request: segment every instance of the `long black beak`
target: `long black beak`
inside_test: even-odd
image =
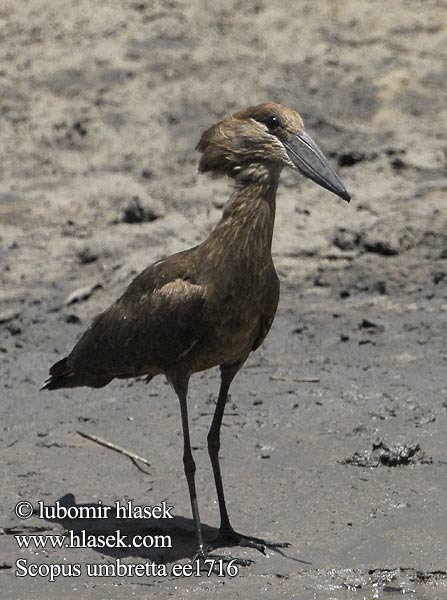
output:
[[[328,161],[317,145],[305,131],[294,135],[287,141],[283,142],[289,158],[298,170],[305,176],[311,179],[324,188],[332,192],[348,202],[350,201],[351,197],[341,181],[329,164]]]

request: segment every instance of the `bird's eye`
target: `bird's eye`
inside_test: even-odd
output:
[[[270,131],[273,131],[279,128],[281,125],[280,119],[276,115],[272,115],[265,120],[265,124]]]

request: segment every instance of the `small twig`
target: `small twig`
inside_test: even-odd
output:
[[[318,383],[320,382],[320,378],[316,377],[305,377],[299,378],[289,377],[278,375],[271,375],[269,380],[276,381],[291,381],[301,383]]]
[[[128,457],[138,466],[135,461],[141,462],[148,466],[151,466],[151,463],[146,459],[132,452],[118,446],[101,438],[80,431],[76,431],[79,435],[96,443],[105,447],[113,450]]]

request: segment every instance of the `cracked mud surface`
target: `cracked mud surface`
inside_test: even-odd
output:
[[[0,6],[1,50],[0,101],[2,120],[0,215],[0,367],[1,403],[0,596],[9,599],[214,597],[219,598],[400,598],[435,599],[447,597],[447,456],[446,313],[447,309],[446,110],[447,18],[443,1],[311,2],[204,2],[64,3],[34,0],[23,5],[7,0]],[[171,389],[158,377],[148,387],[142,382],[114,382],[103,390],[38,391],[52,363],[67,352],[93,316],[119,295],[137,272],[155,260],[201,241],[218,219],[230,189],[227,183],[197,175],[195,145],[202,130],[229,112],[265,100],[279,101],[300,110],[311,134],[328,155],[354,198],[349,206],[294,173],[284,173],[278,195],[273,257],[283,286],[280,307],[272,330],[261,350],[253,354],[233,384],[222,433],[222,466],[231,519],[240,532],[292,543],[283,555],[236,549],[232,553],[257,561],[233,577],[61,578],[50,584],[46,578],[14,577],[15,561],[21,557],[40,563],[156,562],[171,565],[194,554],[192,523],[181,458],[181,428],[178,406]],[[190,413],[202,523],[208,539],[217,533],[218,513],[205,439],[219,382],[216,370],[194,376],[190,388]],[[137,519],[97,521],[18,520],[13,507],[19,501],[111,506],[126,498],[145,506],[166,500],[175,507],[175,518],[165,524]],[[126,534],[164,532],[173,536],[173,549],[117,550],[92,549],[18,550],[14,535],[86,531],[94,535],[113,533],[119,525]],[[142,473],[129,459],[79,436],[78,431],[103,438],[149,459]]]

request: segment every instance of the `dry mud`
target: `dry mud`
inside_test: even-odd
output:
[[[443,0],[252,1],[68,2],[2,0],[0,11],[1,186],[0,191],[0,367],[1,379],[0,596],[5,599],[254,598],[447,598],[447,449],[446,321],[447,299],[447,144],[447,6]],[[257,561],[234,577],[88,577],[85,565],[106,562],[175,564],[187,562],[194,549],[189,502],[182,469],[180,417],[174,394],[159,377],[146,387],[142,382],[115,382],[100,391],[84,389],[50,393],[38,392],[50,365],[70,348],[92,317],[122,292],[135,274],[154,260],[202,240],[217,221],[229,191],[228,183],[197,175],[195,144],[202,129],[232,111],[268,99],[299,109],[311,134],[326,152],[354,197],[349,206],[295,173],[284,173],[279,191],[274,246],[275,263],[282,282],[282,296],[276,322],[263,348],[251,357],[235,381],[223,431],[222,462],[231,517],[238,530],[292,543],[283,555],[236,549],[232,552]],[[213,371],[193,377],[190,402],[201,516],[208,538],[216,533],[218,512],[206,449],[206,436],[219,376]],[[76,506],[131,500],[137,505],[157,505],[164,499],[175,507],[173,520],[71,520],[17,519],[13,509],[18,501]],[[119,527],[126,535],[160,533],[172,535],[173,549],[18,549],[15,534],[112,533]],[[82,565],[81,577],[16,577],[16,561]],[[78,435],[78,431],[106,439],[149,459],[142,473],[129,459]]]

